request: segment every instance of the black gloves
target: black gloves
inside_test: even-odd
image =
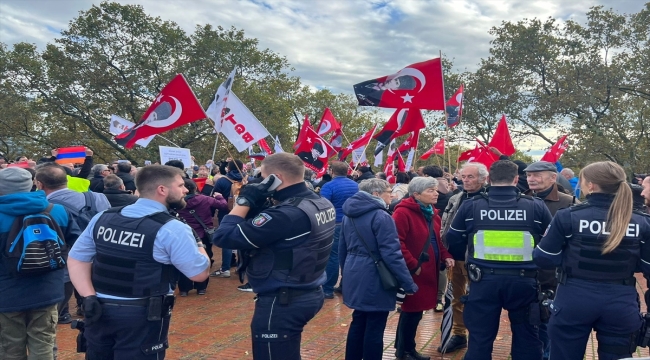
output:
[[[102,314],[102,308],[101,304],[98,299],[96,295],[92,295],[84,298],[82,306],[84,311],[84,317],[85,325],[91,325],[97,322],[101,318]]]
[[[245,198],[250,204],[251,209],[254,208],[259,208],[263,206],[266,201],[268,197],[272,195],[273,191],[268,191],[275,181],[275,177],[271,175],[261,183],[252,184],[248,184],[243,187],[240,192],[239,197]]]

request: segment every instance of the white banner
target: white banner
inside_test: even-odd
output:
[[[352,155],[352,161],[355,165],[365,161],[367,160],[365,152],[365,147],[361,148],[360,148],[353,150]]]
[[[275,153],[280,153],[284,152],[284,151],[281,146],[281,144],[279,140],[279,136],[276,136],[274,140],[274,149]]]
[[[409,172],[409,170],[413,162],[415,151],[414,149],[410,149],[407,160],[405,166],[406,168],[406,172]]]
[[[161,164],[164,164],[171,160],[179,160],[183,162],[185,169],[190,168],[193,164],[190,153],[190,149],[184,148],[171,147],[163,146],[159,146]]]
[[[226,108],[224,110],[224,117],[221,125],[220,132],[236,147],[239,152],[245,151],[246,149],[265,137],[270,135],[268,131],[240,100],[234,92],[230,92]],[[210,106],[206,112],[212,120],[218,123],[220,118],[216,112],[219,107],[215,100]]]
[[[114,135],[118,135],[132,128],[135,124],[131,122],[116,115],[112,115],[110,121],[109,132]],[[156,135],[153,135],[136,141],[136,144],[146,148]]]
[[[373,165],[376,167],[381,166],[379,165],[383,164],[383,148],[382,151],[380,151],[376,156],[375,154],[374,163]]]
[[[235,72],[237,68],[235,67],[225,82],[220,85],[215,95],[215,98],[206,111],[206,114],[214,121],[215,125],[215,132],[217,133],[221,132],[221,128],[223,121],[222,116],[222,112],[227,103],[230,96],[232,85],[234,81]]]

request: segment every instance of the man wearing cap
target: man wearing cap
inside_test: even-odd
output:
[[[579,202],[572,196],[559,191],[556,182],[558,178],[557,169],[555,165],[549,162],[543,161],[539,161],[529,165],[524,169],[526,176],[529,188],[525,195],[537,197],[542,199],[553,217],[558,210],[569,207],[574,204]],[[540,269],[538,273],[538,279],[542,291],[546,291],[550,290],[555,291],[557,287],[557,281],[554,270]],[[543,359],[548,359],[549,355],[550,346],[545,324],[541,324],[539,328],[540,338],[544,344],[544,355]]]
[[[5,256],[0,258],[0,351],[0,359],[27,359],[27,352],[30,359],[52,359],[58,313],[56,305],[64,299],[63,270],[59,269],[32,276],[17,277],[8,271]],[[16,167],[0,170],[0,248],[5,249],[9,233],[15,218],[20,216],[40,214],[50,206],[43,191],[31,192],[33,183],[31,173],[24,169]],[[80,233],[79,228],[62,205],[53,205],[50,211],[50,216],[61,228],[66,243],[71,246]]]

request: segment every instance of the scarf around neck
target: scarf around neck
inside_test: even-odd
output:
[[[420,207],[420,209],[422,212],[427,222],[431,222],[433,217],[433,207],[430,205],[426,205],[416,199],[416,201]]]

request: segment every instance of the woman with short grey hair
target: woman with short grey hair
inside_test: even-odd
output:
[[[432,188],[437,189],[438,184],[438,180],[432,177],[416,177],[409,182],[408,189],[408,193],[412,195],[412,194],[416,193],[421,194],[426,190]]]
[[[386,209],[391,200],[391,186],[386,180],[370,178],[359,182],[359,192],[347,199],[343,206],[344,213],[339,241],[339,260],[343,276],[342,284],[344,304],[354,310],[347,337],[345,360],[381,359],[383,351],[383,337],[389,312],[395,310],[396,300],[396,290],[386,290],[383,286],[373,258],[381,260],[407,294],[414,294],[418,289],[409,273],[402,255],[395,225]]]

